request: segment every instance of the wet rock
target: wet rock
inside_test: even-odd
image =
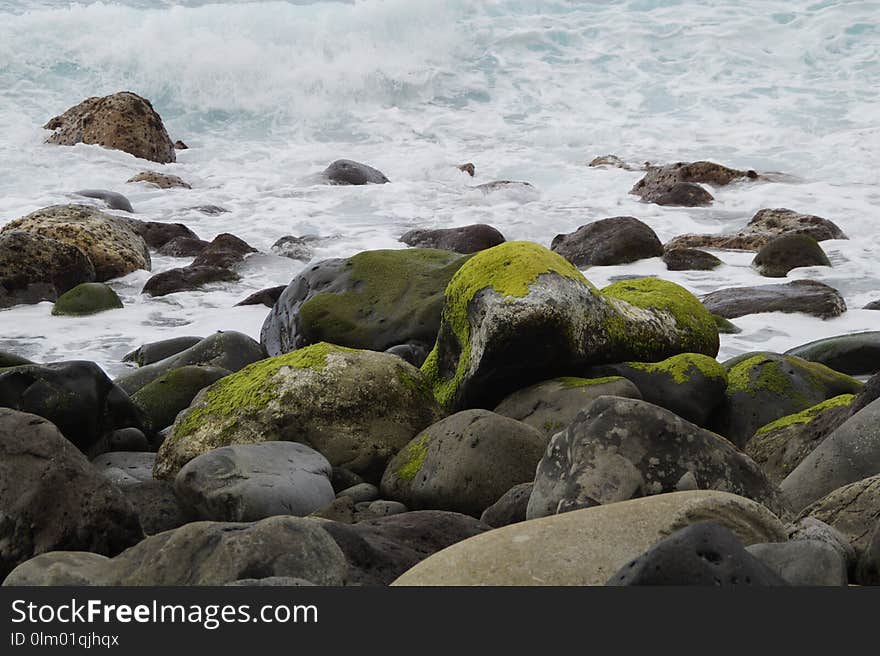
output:
[[[797,356],[809,361],[821,363],[837,371],[851,375],[869,375],[880,371],[880,331],[867,331],[836,336],[818,340],[790,349],[786,354]]]
[[[187,208],[188,210],[197,211],[203,214],[211,216],[215,216],[223,213],[227,213],[230,211],[220,206],[214,205],[203,205]]]
[[[473,163],[466,163],[457,166],[458,170],[467,173],[470,177],[474,177],[475,173],[475,167]]]
[[[400,237],[400,241],[412,247],[437,249],[453,251],[458,253],[469,254],[490,248],[504,242],[505,238],[498,230],[491,226],[484,224],[475,224],[460,227],[443,229],[418,229],[410,230]]]
[[[747,551],[767,566],[780,577],[792,585],[803,586],[846,586],[848,582],[846,561],[836,549],[823,541],[815,540],[797,540],[785,543],[768,543],[751,545]]]
[[[786,234],[773,239],[761,248],[752,262],[752,266],[764,277],[784,277],[793,269],[800,267],[823,266],[832,266],[821,247],[815,239],[809,235],[803,234]]]
[[[174,142],[174,148],[177,150],[185,150],[190,148],[181,140],[178,140]]]
[[[308,236],[299,237],[290,235],[279,238],[271,247],[271,252],[277,255],[300,261],[310,261],[314,254],[314,249],[311,244],[319,240],[317,236]]]
[[[644,163],[638,164],[627,162],[616,155],[611,154],[607,155],[594,157],[587,165],[591,167],[614,168],[620,168],[629,171],[645,171],[650,163]]]
[[[84,455],[73,446],[50,422],[37,416],[0,407],[0,515],[3,519],[0,529],[0,581],[19,564],[37,555],[56,550],[82,550],[107,555],[114,555],[135,544],[143,537],[143,532],[132,507],[119,490],[94,469]]]
[[[389,463],[382,478],[381,489],[385,497],[402,502],[410,509],[435,509],[459,512],[477,517],[514,485],[531,481],[548,440],[537,430],[517,421],[483,410],[469,410],[452,415],[427,428],[412,439]]]
[[[91,315],[110,310],[123,308],[123,304],[114,290],[104,283],[82,283],[60,296],[54,305],[52,311],[52,316],[82,316]]]
[[[880,473],[843,486],[811,504],[800,513],[799,522],[821,522],[842,535],[853,551],[853,560],[867,548],[872,530],[880,520]]]
[[[192,265],[186,267],[171,269],[152,276],[145,284],[141,293],[156,297],[184,291],[195,291],[201,289],[205,284],[220,282],[234,282],[240,280],[238,274],[227,268],[215,266],[198,266]]]
[[[333,161],[322,174],[331,184],[346,185],[383,184],[389,182],[388,178],[380,171],[365,164],[345,159]]]
[[[673,248],[664,251],[662,258],[668,270],[672,271],[695,270],[712,270],[723,264],[721,260],[707,252],[691,248]]]
[[[666,410],[640,400],[602,397],[589,405],[567,429],[552,438],[535,474],[535,486],[529,501],[527,517],[531,519],[569,511],[573,509],[618,502],[638,497],[671,492],[682,489],[711,489],[732,492],[759,502],[778,513],[785,511],[776,490],[753,461],[717,435],[685,421]]]
[[[385,350],[385,352],[400,357],[414,366],[419,367],[423,364],[431,348],[425,344],[411,343],[409,344],[402,344],[393,346]]]
[[[151,364],[177,354],[193,346],[204,339],[203,337],[187,336],[167,339],[149,343],[143,345],[123,357],[123,362],[133,362],[140,366]]]
[[[135,212],[130,202],[124,195],[113,191],[94,189],[86,189],[75,192],[75,194],[80,196],[97,199],[103,201],[107,208],[125,211],[131,213]]]
[[[528,502],[534,486],[533,481],[516,485],[509,490],[497,501],[486,509],[480,517],[480,521],[494,528],[498,528],[526,520]]]
[[[261,304],[267,307],[272,308],[286,288],[286,285],[280,285],[255,292],[236,304],[236,306],[257,305]]]
[[[810,280],[797,280],[789,283],[724,289],[706,295],[702,300],[705,307],[714,314],[730,319],[751,314],[771,312],[804,313],[824,319],[832,318],[843,314],[847,310],[845,300],[837,290],[821,282]]]
[[[717,315],[712,315],[718,328],[719,334],[740,334],[743,330],[726,319]]]
[[[217,236],[205,249],[201,251],[192,263],[191,267],[213,267],[230,269],[241,263],[249,254],[258,251],[239,238],[225,232]]]
[[[191,185],[182,180],[179,176],[149,171],[142,171],[125,182],[130,183],[142,182],[161,189],[179,188],[192,189]]]
[[[137,234],[142,237],[149,247],[155,249],[161,249],[167,244],[177,239],[182,238],[197,240],[197,235],[184,224],[174,223],[143,221],[128,218],[124,218],[123,221]]]
[[[700,207],[709,205],[714,201],[714,197],[700,185],[692,183],[680,182],[675,184],[668,189],[652,196],[650,201],[658,205],[665,206]]]
[[[190,365],[173,369],[141,388],[130,397],[142,414],[145,426],[149,432],[154,433],[172,425],[177,414],[188,407],[199,391],[231,373],[228,369],[208,366]]]
[[[486,194],[492,193],[497,191],[515,189],[534,190],[534,186],[526,181],[497,180],[478,185],[474,188]]]
[[[78,143],[97,144],[105,148],[124,151],[136,157],[161,163],[176,162],[174,147],[159,115],[153,108],[149,101],[133,93],[125,91],[107,96],[88,98],[59,116],[53,117],[43,128],[55,131],[46,141],[52,144],[72,146]]]
[[[599,220],[580,227],[573,233],[557,235],[552,241],[551,250],[560,254],[580,269],[591,266],[603,266],[624,264],[647,258],[663,256],[663,247],[656,234],[648,225],[633,217],[622,216]]]
[[[868,303],[863,309],[870,310],[880,310],[880,300],[879,300]]]
[[[197,238],[182,237],[176,237],[167,242],[158,249],[159,254],[174,257],[193,257],[198,255],[204,251],[211,243]]]
[[[673,205],[693,207],[711,203],[713,197],[698,184],[710,184],[714,186],[725,186],[737,180],[758,178],[754,171],[740,171],[707,161],[700,161],[691,163],[678,163],[661,166],[647,166],[646,174],[633,188],[630,193],[640,196],[644,201],[664,205]]]
[[[0,235],[20,230],[35,235],[41,235],[77,248],[89,259],[95,270],[95,280],[101,282],[114,278],[120,277],[139,269],[150,269],[150,257],[147,245],[141,237],[131,230],[126,220],[103,213],[94,208],[82,205],[58,205],[42,209],[7,224],[0,231]]]
[[[381,500],[370,501],[366,511],[376,516],[376,518],[396,515],[408,512],[408,510],[404,504],[396,501]]]

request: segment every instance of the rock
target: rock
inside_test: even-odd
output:
[[[601,397],[589,405],[568,428],[552,438],[537,468],[534,488],[528,505],[527,518],[533,519],[576,509],[687,489],[707,489],[731,492],[761,503],[778,514],[786,512],[777,491],[753,461],[717,435],[688,422],[666,410],[640,400],[611,397]]]
[[[505,238],[498,230],[491,226],[484,224],[476,224],[459,227],[443,229],[416,229],[408,231],[400,237],[400,241],[412,247],[447,250],[465,254],[473,253],[490,248],[504,242]]]
[[[102,437],[118,428],[141,427],[141,418],[126,394],[110,380],[97,364],[84,361],[70,361],[41,365],[23,365],[0,370],[0,406],[40,416],[52,422],[71,443],[83,452],[96,455]]]
[[[103,97],[92,97],[67,110],[64,114],[54,117],[43,128],[55,131],[45,142],[53,144],[71,146],[78,143],[97,144],[105,148],[124,151],[136,157],[160,163],[176,162],[174,147],[159,115],[153,108],[149,101],[133,93],[125,91]]]
[[[668,249],[663,252],[662,258],[668,270],[673,271],[696,270],[713,270],[724,263],[718,258],[704,251],[692,248],[675,248]]]
[[[792,585],[801,586],[846,586],[848,582],[846,561],[835,548],[820,540],[796,540],[785,543],[768,543],[751,545],[746,551],[767,566],[780,577]]]
[[[824,319],[835,317],[844,313],[847,309],[844,299],[837,290],[821,282],[810,280],[798,280],[785,284],[764,285],[755,287],[727,288],[706,295],[702,300],[705,307],[714,314],[730,319],[752,314],[771,312],[804,313]]]
[[[800,513],[799,522],[813,521],[822,523],[843,535],[848,545],[854,550],[853,559],[867,548],[869,538],[874,527],[880,520],[880,473],[843,486],[811,504]]]
[[[345,159],[333,161],[322,174],[331,184],[342,185],[350,185],[383,184],[389,182],[388,178],[381,172],[376,169],[361,163]]]
[[[197,211],[203,214],[211,216],[215,216],[223,213],[227,213],[230,211],[220,206],[214,205],[202,205],[189,208],[185,208],[188,210]]]
[[[365,482],[359,475],[358,475],[343,467],[335,466],[332,468],[331,483],[334,489],[337,493]]]
[[[785,540],[782,523],[764,507],[752,501],[725,492],[709,491],[689,491],[651,496],[518,523],[490,531],[457,544],[424,560],[397,579],[392,585],[543,585],[602,585],[625,564],[665,537],[684,527],[707,520],[716,522],[729,529],[745,544]]]
[[[387,349],[383,352],[394,355],[403,359],[414,366],[421,367],[427,357],[430,348],[421,344],[400,344]]]
[[[144,171],[137,174],[125,182],[130,183],[143,182],[160,189],[177,188],[192,189],[191,185],[182,180],[179,176],[149,171]]]
[[[275,515],[305,516],[333,502],[334,495],[330,480],[331,466],[323,456],[305,445],[291,442],[263,442],[254,444],[240,444],[219,448],[202,454],[191,460],[179,471],[174,481],[174,489],[181,501],[199,518],[217,521],[254,521]]]
[[[784,586],[788,584],[779,574],[745,549],[737,537],[728,529],[714,522],[708,521],[686,527],[665,538],[625,565],[609,579],[606,585],[614,586],[670,585],[707,586]]]
[[[880,331],[867,331],[836,336],[818,340],[790,349],[786,354],[797,356],[809,361],[823,364],[837,371],[851,375],[870,375],[880,371]]]
[[[56,550],[84,550],[106,555],[114,555],[136,543],[144,536],[132,507],[117,488],[92,468],[88,461],[51,423],[37,416],[0,407],[0,557],[0,581],[19,564],[37,555]]]
[[[177,528],[195,520],[190,513],[183,507],[174,492],[171,484],[163,481],[147,480],[128,485],[120,489],[134,508],[145,534],[153,535]]]
[[[222,233],[210,242],[209,246],[200,252],[192,263],[191,267],[200,267],[204,266],[213,267],[232,268],[239,264],[251,253],[258,251],[239,238],[227,233]]]
[[[879,298],[878,300],[871,302],[866,305],[865,305],[863,309],[870,310],[880,310],[880,299]]]
[[[880,472],[880,400],[876,400],[851,417],[821,442],[779,485],[784,495],[794,509],[799,510],[845,485],[857,482]]]
[[[494,409],[495,413],[524,423],[536,429],[547,438],[568,426],[583,408],[600,396],[614,396],[638,399],[643,398],[635,385],[624,378],[617,376],[609,377],[583,378],[568,377],[552,379],[518,390],[506,398]]]
[[[119,218],[133,231],[140,236],[151,249],[161,249],[176,239],[187,239],[198,240],[197,235],[185,225],[180,223],[175,223],[144,221],[128,218]]]
[[[123,362],[134,362],[139,366],[148,365],[179,353],[197,344],[205,338],[192,336],[187,336],[167,339],[149,343],[143,345],[123,357]]]
[[[115,485],[121,488],[152,480],[152,469],[155,463],[156,454],[151,452],[107,452],[92,459],[91,463],[93,467]]]
[[[353,348],[364,348],[379,351],[404,343],[433,344],[436,338],[443,304],[443,294],[449,280],[465,261],[465,257],[445,251],[428,249],[364,251],[350,258],[325,260],[309,267],[292,280],[263,324],[260,341],[271,356],[323,341]]]
[[[58,296],[78,285],[95,280],[95,270],[90,260],[75,246],[38,234],[16,230],[0,232],[0,309],[24,303],[28,304],[56,300]]]
[[[217,586],[248,578],[294,577],[309,580],[318,585],[341,585],[346,575],[346,561],[342,552],[317,521],[289,516],[277,516],[251,523],[195,522],[149,537],[115,558],[99,560],[72,554],[48,553],[22,564],[5,580],[4,585],[47,585],[53,582],[47,576],[58,563],[63,563],[63,572],[67,580],[79,580],[90,585],[113,586]]]
[[[832,239],[848,239],[836,224],[826,219],[813,215],[802,214],[788,209],[763,209],[756,213],[744,229],[732,234],[697,235],[691,234],[678,236],[666,244],[666,249],[681,248],[710,248],[758,251],[778,235],[793,234],[803,234],[811,236],[817,241]]]
[[[114,209],[133,213],[134,211],[130,201],[123,195],[119,193],[106,190],[92,189],[86,189],[75,192],[75,194],[80,196],[102,200],[108,209]]]
[[[102,437],[97,446],[92,446],[91,453],[103,453],[117,451],[143,452],[151,448],[149,441],[143,431],[137,428],[131,427],[127,427],[114,430]]]
[[[142,366],[138,369],[120,376],[114,381],[131,396],[141,388],[174,369],[188,365],[196,365],[211,366],[236,372],[248,365],[264,358],[265,354],[257,342],[246,335],[233,331],[218,331],[185,349],[185,344],[195,338],[187,337],[161,341],[143,346],[134,353],[141,352]],[[153,362],[165,352],[174,354]]]
[[[336,498],[324,508],[311,513],[310,517],[328,520],[334,522],[346,524],[352,524],[356,522],[356,517],[357,513],[354,500],[346,496]]]
[[[720,334],[739,334],[743,331],[730,321],[717,315],[712,315]]]
[[[280,285],[255,292],[236,304],[236,306],[257,305],[261,304],[267,307],[272,308],[286,288],[286,285]]]
[[[315,584],[302,578],[290,577],[268,577],[261,579],[255,579],[251,578],[238,580],[230,583],[225,584],[226,586],[245,587],[264,587],[268,586],[287,587],[304,587],[315,586]]]
[[[551,244],[551,250],[560,254],[580,269],[592,266],[604,266],[624,264],[647,258],[663,256],[663,247],[656,234],[649,226],[634,217],[620,216],[596,221],[580,227],[572,233],[556,235]]]
[[[529,191],[534,191],[534,186],[527,182],[523,181],[498,180],[480,184],[473,188],[480,191],[484,194],[487,194],[502,190],[517,189]]]
[[[784,277],[793,269],[801,267],[822,266],[831,266],[830,262],[819,244],[812,236],[805,234],[785,234],[774,238],[759,250],[752,262],[752,266],[764,277]]]
[[[598,156],[589,162],[588,166],[592,167],[613,168],[620,168],[629,171],[645,171],[649,163],[639,164],[635,164],[628,162],[613,154],[608,155]]]
[[[819,364],[811,363],[793,356],[764,353],[748,353],[724,364],[728,370],[728,386],[725,399],[719,407],[711,424],[713,429],[742,448],[759,428],[779,419],[802,412],[815,405],[841,395],[857,393],[862,386],[859,381]]]
[[[125,221],[83,205],[58,205],[39,210],[7,224],[0,230],[0,235],[20,230],[31,234],[47,237],[77,248],[89,259],[94,268],[96,281],[102,282],[112,278],[120,277],[139,269],[149,270],[151,265],[149,252],[145,241],[130,229]]]
[[[448,417],[422,431],[390,461],[382,478],[381,491],[385,497],[400,501],[412,509],[435,509],[453,511],[478,517],[503,494],[514,485],[531,481],[547,442],[546,437],[530,426],[485,410],[467,410]]]
[[[188,409],[177,417],[171,434],[162,445],[154,474],[159,479],[171,478],[187,462],[202,453],[221,446],[281,440],[301,442],[317,450],[335,466],[343,466],[373,482],[379,477],[389,459],[421,430],[439,419],[439,409],[419,371],[399,358],[387,354],[353,350],[322,343],[262,361],[220,380],[198,394]]]
[[[475,167],[473,163],[466,163],[457,166],[458,170],[468,173],[470,177],[474,177],[475,173]]]
[[[181,140],[176,140],[173,145],[176,150],[185,150],[190,148]]]
[[[669,410],[686,420],[706,427],[713,412],[724,399],[728,382],[726,369],[712,357],[693,353],[684,353],[659,362],[632,362],[592,367],[584,373],[590,376],[618,376],[628,380],[638,389],[640,396],[612,394],[616,396],[628,396],[641,399]]]
[[[853,571],[856,565],[857,559],[855,550],[844,534],[824,522],[810,516],[803,516],[786,527],[790,541],[797,541],[801,540],[822,542],[835,550],[843,560],[848,572]]]
[[[0,369],[4,368],[30,364],[36,364],[28,359],[13,353],[0,350]]]
[[[630,193],[641,197],[644,201],[665,205],[675,205],[696,206],[706,204],[712,200],[712,196],[696,183],[709,184],[717,187],[724,186],[741,179],[753,179],[758,177],[754,171],[744,171],[732,169],[709,161],[700,161],[691,163],[680,162],[663,166],[648,166],[644,177],[635,184]]]
[[[318,240],[316,236],[305,236],[301,237],[293,236],[285,236],[278,239],[272,246],[270,250],[274,254],[292,259],[307,262],[314,256],[314,249],[310,244]]]
[[[354,503],[371,502],[379,499],[380,495],[379,489],[377,486],[367,483],[360,483],[343,490],[336,495],[337,497],[346,496],[351,498]]]
[[[384,517],[401,514],[409,511],[408,510],[405,505],[399,502],[386,500],[376,500],[369,503],[367,510],[378,517]]]
[[[62,294],[53,306],[52,315],[57,316],[82,316],[91,315],[113,309],[123,309],[123,304],[114,290],[104,283],[83,283]]]
[[[191,265],[186,267],[172,269],[153,275],[145,284],[141,293],[154,297],[163,296],[174,293],[199,290],[205,285],[218,282],[234,282],[241,279],[232,269],[214,266],[197,266]]]
[[[471,517],[455,513],[436,511],[415,511],[361,522],[351,525],[327,521],[321,525],[342,550],[348,562],[347,585],[386,585],[425,558],[451,545],[484,532],[490,528]]]
[[[172,369],[141,388],[130,397],[143,415],[145,427],[153,434],[172,425],[177,414],[188,407],[199,391],[231,373],[229,370],[217,367],[197,365],[189,365]]]
[[[856,569],[855,581],[860,585],[865,585],[876,586],[880,585],[880,521],[875,526],[867,547],[862,554]]]
[[[533,482],[517,484],[506,492],[492,505],[487,508],[480,517],[480,521],[494,528],[498,528],[526,520],[528,502],[534,486]]]
[[[855,397],[851,394],[837,396],[810,407],[801,412],[781,418],[759,428],[745,445],[745,451],[762,469],[770,481],[777,485],[826,437],[850,416],[850,405]]]
[[[652,279],[630,280],[613,284],[599,292],[568,260],[536,244],[525,242],[508,242],[472,256],[457,272],[444,291],[446,300],[435,345],[422,368],[442,406],[451,411],[476,407],[492,408],[513,391],[556,376],[577,375],[588,365],[631,360],[660,360],[682,352],[700,352],[714,357],[718,350],[718,333],[711,315],[689,292],[671,282]]]
[[[159,254],[174,257],[193,257],[198,255],[204,251],[211,243],[197,238],[183,237],[175,237],[161,246],[158,250]]]

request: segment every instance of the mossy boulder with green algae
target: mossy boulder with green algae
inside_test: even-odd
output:
[[[349,349],[325,343],[319,343],[290,353],[262,360],[218,381],[198,394],[188,409],[177,417],[170,434],[160,448],[154,472],[157,478],[171,479],[184,464],[204,452],[227,445],[279,441],[301,442],[323,454],[333,466],[341,466],[374,481],[380,477],[387,461],[420,431],[440,418],[440,410],[419,370],[394,355]]]
[[[83,283],[68,291],[59,297],[52,309],[52,314],[56,316],[83,316],[90,315],[113,309],[123,308],[123,303],[113,289],[104,283]]]
[[[689,421],[702,426],[706,425],[712,413],[724,398],[727,387],[727,373],[723,365],[713,358],[697,353],[683,353],[659,362],[629,362],[591,367],[585,374],[591,376],[621,376],[634,384],[644,400],[669,410]]]
[[[455,273],[446,289],[445,301],[436,344],[422,367],[441,405],[451,410],[475,407],[492,408],[511,392],[537,382],[560,376],[576,376],[588,365],[637,360],[660,360],[686,351],[715,356],[719,347],[718,331],[710,314],[693,295],[674,283],[652,279],[630,280],[597,290],[569,261],[536,243],[509,242],[476,254]]]
[[[436,338],[443,302],[443,293],[451,277],[468,258],[442,249],[415,249],[366,251],[346,259],[332,259],[319,262],[294,278],[281,295],[265,321],[261,333],[261,343],[271,357],[308,345],[324,341],[349,347],[383,351],[398,344],[418,343],[430,346]]]
[[[753,353],[739,356],[725,363],[728,373],[728,388],[724,399],[711,421],[713,429],[742,448],[759,428],[775,420],[800,412],[829,399],[844,394],[856,394],[864,385],[857,380],[820,364],[809,362],[798,357],[771,353]]]

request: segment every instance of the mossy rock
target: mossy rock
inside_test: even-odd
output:
[[[84,283],[75,287],[58,298],[52,310],[52,315],[59,316],[83,316],[95,314],[109,310],[123,308],[123,304],[114,290],[104,283]]]
[[[290,353],[262,360],[218,381],[198,394],[188,409],[177,416],[170,435],[160,447],[155,470],[156,478],[172,478],[184,464],[201,453],[223,446],[271,441],[292,441],[304,443],[323,454],[333,466],[342,466],[368,479],[378,480],[388,460],[420,431],[440,418],[440,411],[419,371],[398,357],[386,354],[349,349],[325,343],[319,343]]]
[[[797,357],[770,353],[743,354],[724,365],[728,368],[728,388],[724,400],[713,418],[712,427],[742,448],[759,428],[782,417],[798,413],[824,401],[843,394],[856,394],[864,385],[857,380],[820,364],[812,363]]]
[[[855,397],[851,394],[844,394],[824,401],[798,413],[780,418],[758,429],[752,438],[746,444],[745,451],[763,470],[771,482],[778,485],[818,444],[849,417],[851,404]]]
[[[456,272],[445,291],[445,302],[436,344],[422,367],[441,405],[452,411],[470,407],[492,408],[511,392],[537,382],[561,376],[577,376],[587,365],[634,360],[660,360],[682,352],[696,352],[715,357],[718,347],[718,333],[711,316],[693,295],[672,282],[643,279],[612,285],[600,293],[572,264],[556,253],[532,242],[509,242],[476,254]]]
[[[712,413],[724,398],[727,387],[727,370],[715,359],[698,353],[683,353],[659,362],[630,362],[594,367],[587,371],[587,375],[621,376],[634,384],[644,400],[669,410],[686,420],[702,426],[708,423]]]
[[[880,371],[880,331],[868,331],[835,336],[818,340],[790,349],[787,354],[797,356],[813,362],[821,363],[837,371],[851,375],[870,375]]]
[[[713,318],[720,334],[740,334],[743,330],[727,319],[718,315],[712,314]]]
[[[269,355],[276,355],[322,341],[349,347],[382,351],[399,344],[412,343],[433,344],[439,326],[445,288],[453,275],[468,258],[446,250],[418,249],[365,251],[347,259],[325,260],[310,267],[291,281],[276,303],[262,328],[261,341]]]
[[[231,374],[229,370],[217,367],[191,365],[173,369],[145,386],[132,395],[132,401],[142,412],[145,418],[145,426],[149,432],[154,433],[172,425],[178,413],[188,407],[198,392],[225,376]]]

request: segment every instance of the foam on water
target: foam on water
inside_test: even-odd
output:
[[[485,0],[365,0],[354,2],[223,2],[144,0],[79,4],[48,0],[0,1],[0,224],[46,205],[70,201],[71,190],[106,187],[129,196],[140,219],[183,221],[205,239],[230,231],[265,251],[282,234],[323,234],[315,259],[349,255],[363,249],[401,247],[396,237],[411,228],[490,222],[511,238],[549,243],[555,234],[606,216],[635,215],[650,224],[664,241],[683,232],[719,232],[738,228],[762,207],[787,207],[831,218],[853,239],[822,243],[835,267],[797,270],[788,277],[820,279],[840,289],[852,309],[880,297],[876,260],[880,247],[880,120],[875,93],[880,74],[878,2],[637,0],[600,2]],[[89,358],[118,373],[121,354],[147,340],[233,328],[257,336],[265,307],[230,308],[251,291],[288,282],[304,264],[264,255],[249,262],[240,282],[153,300],[138,294],[149,274],[141,271],[114,282],[127,307],[87,319],[51,318],[49,303],[0,311],[0,346],[39,360]],[[184,177],[194,189],[161,191],[123,182],[139,170],[161,168],[128,155],[91,146],[63,148],[43,144],[45,121],[86,97],[130,89],[152,100],[173,136],[191,146],[162,170]],[[639,162],[713,158],[729,165],[790,173],[801,182],[740,185],[718,191],[711,208],[677,209],[641,204],[628,191],[640,173],[586,167],[593,156],[610,152]],[[722,357],[758,348],[782,350],[817,337],[878,327],[880,314],[854,309],[832,322],[794,315],[755,315],[736,320],[743,334],[723,337]],[[668,272],[659,260],[586,271],[596,284],[634,273],[663,276],[702,294],[724,286],[769,283],[749,268],[750,254],[722,253],[726,265],[713,272]],[[387,173],[393,184],[360,189],[315,185],[314,174],[340,156],[365,161]],[[537,190],[512,189],[484,195],[471,186],[499,178],[529,180]],[[230,212],[210,217],[185,208],[216,204]],[[477,164],[475,180],[452,167],[468,160]],[[155,257],[154,272],[187,262]]]

